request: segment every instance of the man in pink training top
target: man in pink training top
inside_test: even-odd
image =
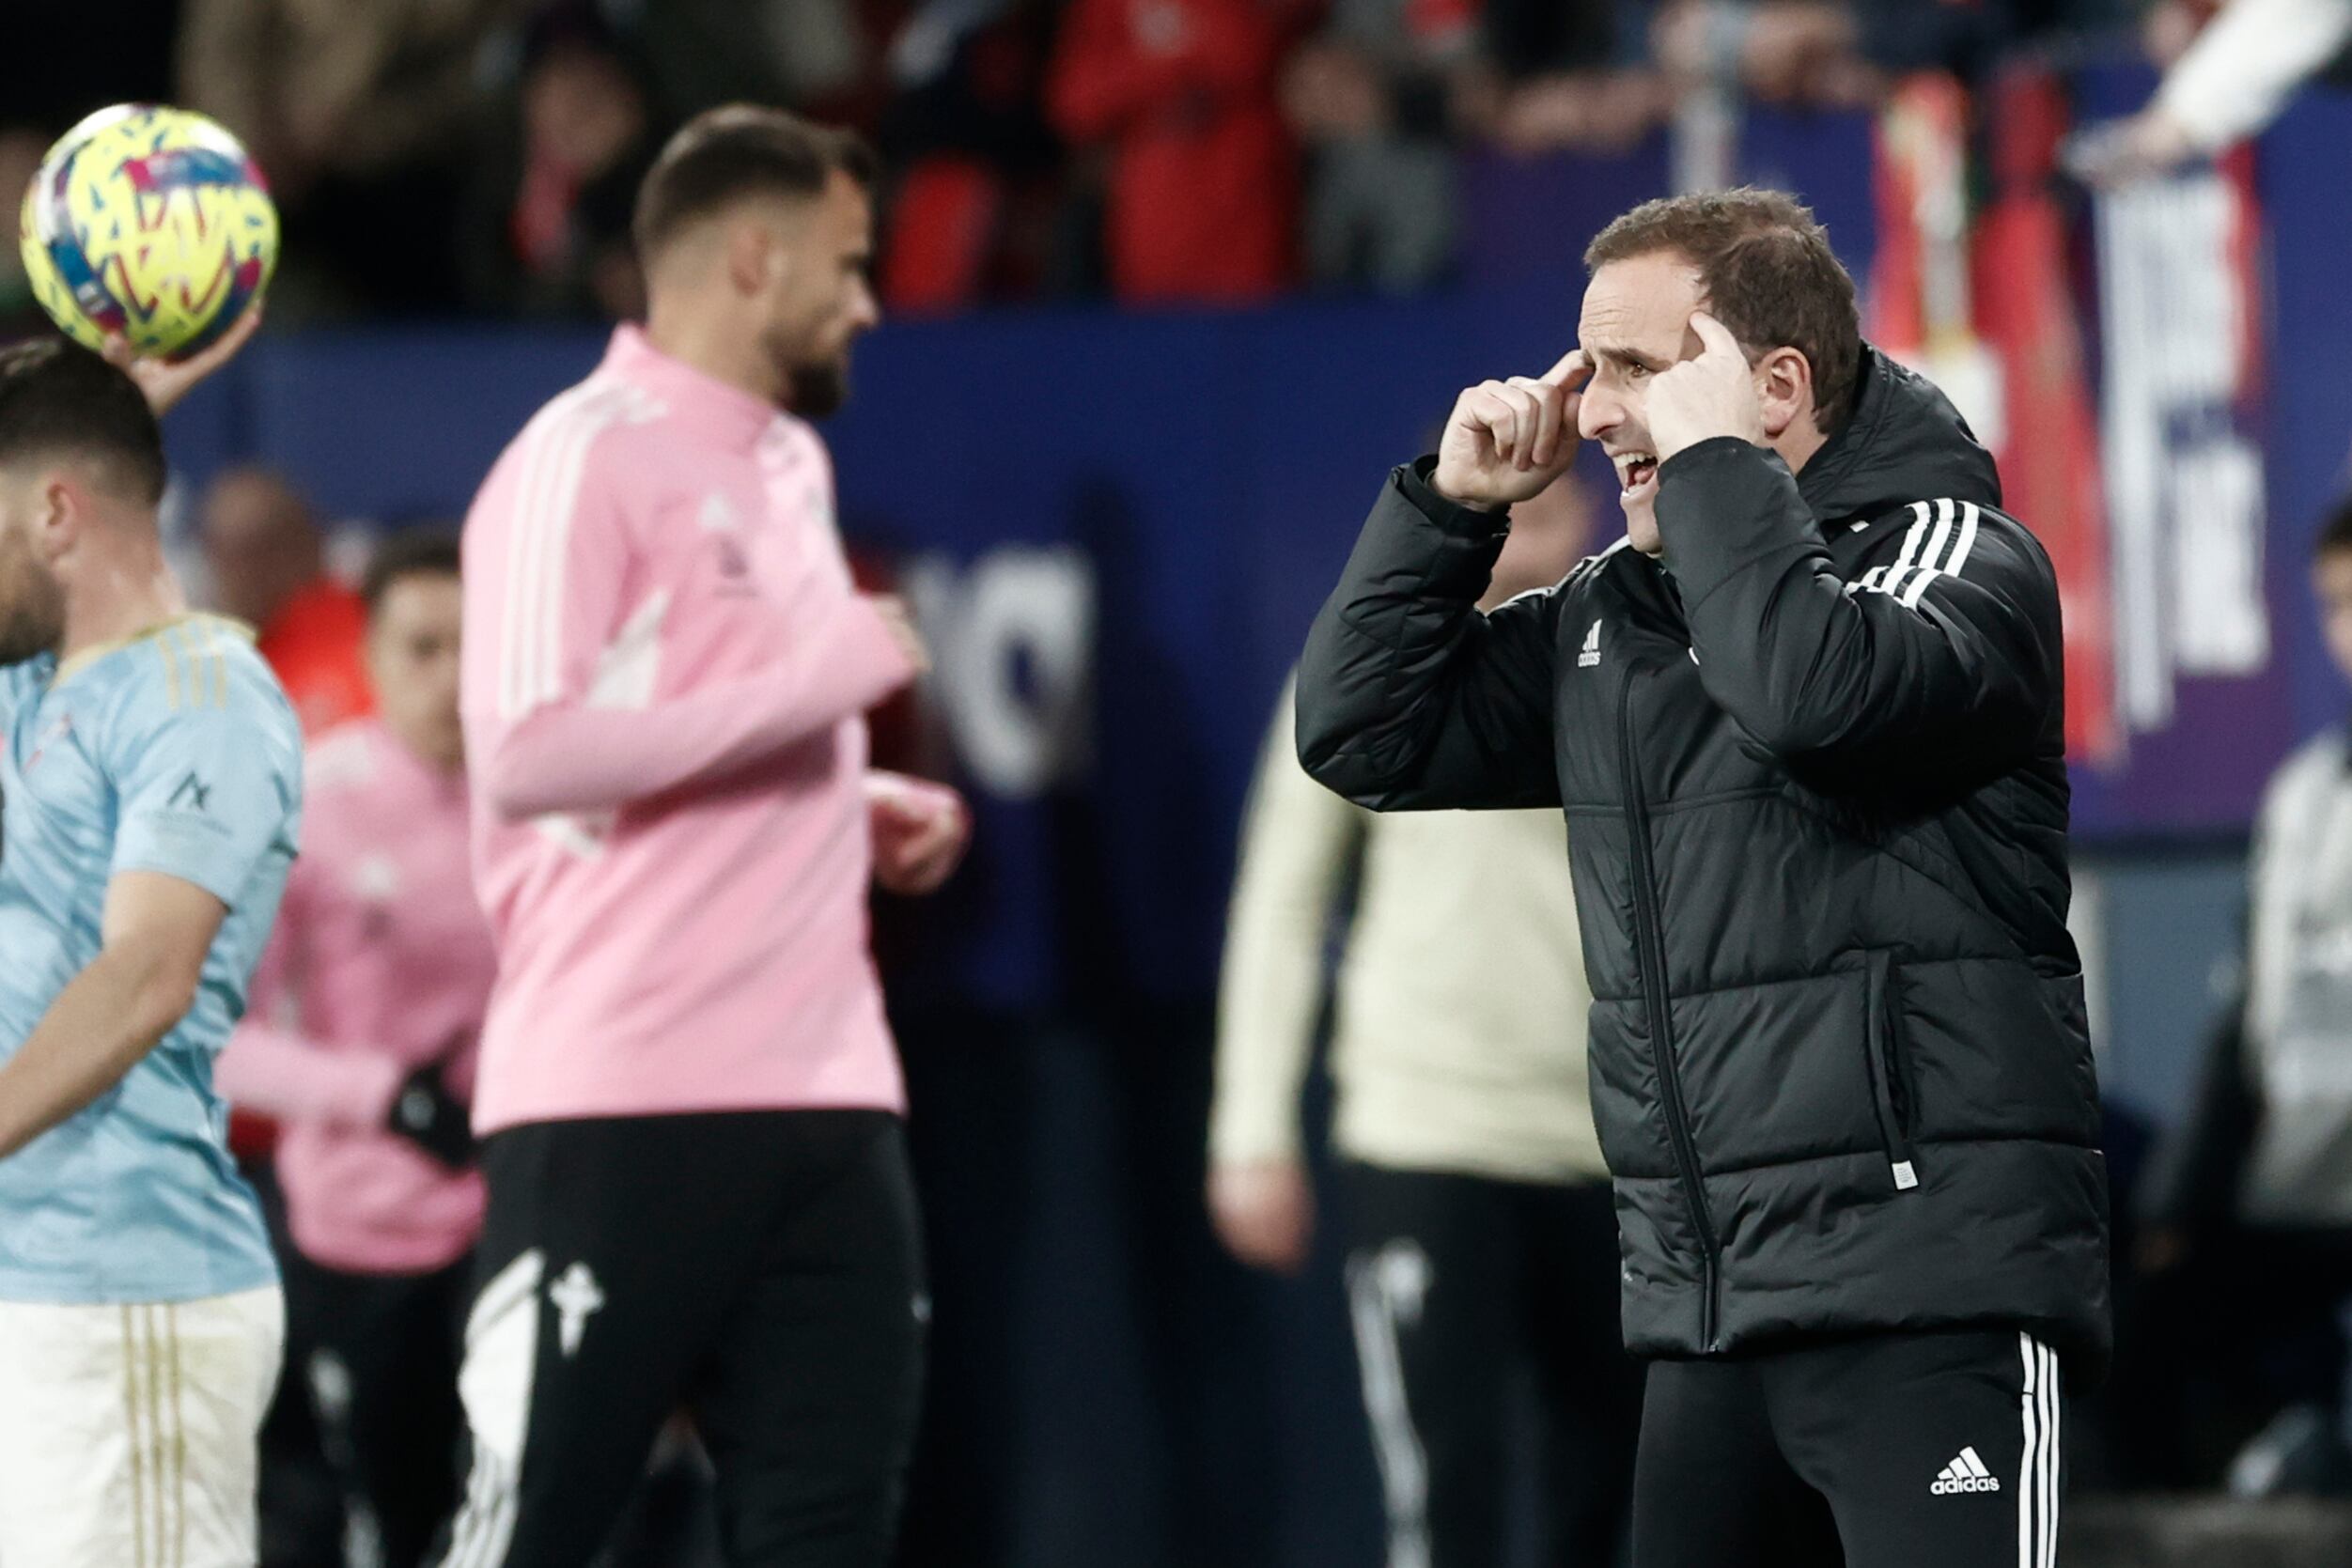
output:
[[[901,607],[854,591],[834,525],[829,456],[810,424],[842,400],[850,342],[879,318],[870,288],[872,156],[858,141],[775,111],[738,107],[707,112],[678,132],[644,181],[634,225],[651,300],[647,326],[620,328],[601,366],[538,413],[495,465],[467,520],[462,703],[475,793],[475,878],[501,964],[483,1035],[474,1118],[491,1193],[460,1386],[476,1457],[447,1568],[576,1568],[595,1555],[667,1414],[683,1404],[712,1458],[729,1563],[874,1568],[887,1560],[918,1402],[927,1301],[901,1125],[902,1083],[867,941],[866,887],[927,893],[960,857],[969,818],[952,791],[869,773],[864,712],[919,674],[925,654]]]
[[[458,698],[461,602],[456,538],[414,530],[392,536],[379,551],[365,578],[367,664],[378,717],[348,721],[311,744],[304,767],[308,801],[300,853],[245,1015],[218,1065],[217,1081],[233,1103],[275,1116],[285,1128],[275,1157],[293,1248],[282,1260],[292,1343],[311,1346],[306,1364],[288,1369],[307,1386],[358,1529],[378,1543],[366,1559],[391,1568],[418,1568],[458,1499],[460,1416],[456,1394],[461,1321],[485,1202],[462,1108],[496,963],[470,881],[467,794]]]

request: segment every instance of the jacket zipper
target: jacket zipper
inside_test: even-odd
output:
[[[1920,1184],[1908,1123],[1908,1086],[1904,1076],[1893,986],[1893,962],[1888,951],[1873,949],[1867,956],[1866,1044],[1873,1088],[1893,1184],[1898,1192],[1916,1188]]]
[[[1635,755],[1631,696],[1639,667],[1628,667],[1620,692],[1619,720],[1621,762],[1634,863],[1633,884],[1639,960],[1650,1021],[1652,1050],[1672,1143],[1685,1193],[1702,1244],[1705,1294],[1703,1303],[1702,1343],[1708,1353],[1716,1349],[1720,1264],[1719,1244],[1706,1208],[1694,1143],[1690,1135],[1674,1056],[1661,926],[1649,839],[1649,816]]]

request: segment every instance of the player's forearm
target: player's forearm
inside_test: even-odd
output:
[[[318,1121],[343,1127],[372,1128],[383,1125],[407,1070],[397,1059],[378,1051],[324,1048],[295,1032],[257,1022],[250,1017],[237,1030],[215,1067],[216,1092],[237,1107],[283,1120]]]
[[[147,1054],[185,1015],[194,999],[194,987],[185,971],[158,954],[125,948],[104,950],[66,986],[15,1055],[0,1067],[0,1158],[4,1158],[97,1100]]]
[[[1296,1157],[1300,1136],[1300,1093],[1305,1078],[1324,994],[1324,939],[1331,908],[1323,886],[1270,887],[1245,863],[1230,919],[1219,987],[1214,1102],[1210,1125],[1211,1155],[1222,1161]]]
[[[1214,1100],[1210,1122],[1210,1157],[1222,1163],[1298,1157],[1300,1139],[1300,1097],[1324,999],[1326,939],[1334,904],[1359,843],[1359,812],[1303,774],[1296,759],[1289,702],[1284,702],[1253,783],[1220,974]]]
[[[2199,152],[2213,152],[2267,127],[2295,89],[2325,65],[2352,34],[2352,0],[2233,0],[2210,22],[2169,72],[2159,91],[2157,104],[2184,130]]]
[[[913,670],[887,629],[861,602],[858,613],[845,617],[840,634],[791,662],[640,708],[600,707],[573,702],[546,706],[500,730],[475,762],[477,783],[499,814],[513,821],[549,814],[609,810],[740,773],[876,705],[911,679]]]
[[[1323,1001],[1320,958],[1291,948],[1241,950],[1240,941],[1262,934],[1237,929],[1228,943],[1225,971],[1222,978],[1209,1140],[1211,1157],[1221,1163],[1297,1157],[1301,1139],[1300,1097],[1311,1057],[1315,1024]]]

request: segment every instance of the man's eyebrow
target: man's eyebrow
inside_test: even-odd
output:
[[[1586,344],[1586,351],[1589,357],[1610,361],[1622,365],[1637,366],[1655,374],[1668,368],[1668,362],[1623,346],[1605,344]]]

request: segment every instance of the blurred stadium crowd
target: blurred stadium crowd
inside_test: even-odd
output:
[[[1518,154],[1624,148],[1676,116],[1720,114],[1738,104],[1866,106],[1901,72],[1939,68],[1970,79],[2021,50],[2057,59],[2137,36],[2159,63],[2178,56],[2211,8],[2199,0],[2165,0],[2141,14],[2122,0],[133,0],[105,8],[15,6],[0,26],[8,57],[43,63],[0,109],[0,185],[15,190],[50,139],[92,101],[171,100],[220,118],[256,152],[288,217],[287,267],[273,305],[285,323],[390,312],[604,318],[631,314],[643,293],[625,241],[630,193],[666,132],[698,110],[734,98],[785,105],[872,135],[896,173],[879,277],[887,308],[944,312],[984,302],[1110,295],[1125,301],[1254,301],[1300,288],[1416,289],[1445,280],[1456,263],[1456,178],[1459,151],[1482,144]],[[2327,0],[2285,0],[2266,30],[2333,24]],[[0,269],[0,311],[26,308],[11,261]]]

